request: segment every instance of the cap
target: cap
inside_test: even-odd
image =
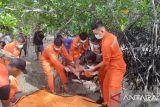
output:
[[[9,65],[13,67],[15,67],[20,70],[25,74],[27,74],[27,70],[25,69],[26,67],[26,61],[22,59],[18,58],[13,58],[15,59],[11,59]]]

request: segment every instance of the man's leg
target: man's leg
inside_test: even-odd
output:
[[[64,67],[59,61],[58,61],[54,63],[53,66],[55,70],[58,74],[59,75],[62,82],[64,88],[67,93],[68,89],[67,87],[68,83],[68,78],[65,72]]]
[[[103,93],[105,104],[109,105],[107,106],[110,107],[120,107],[120,93],[122,85],[123,77],[125,72],[124,71],[126,70],[124,70],[108,69],[108,72],[106,73],[105,78],[103,84]]]
[[[27,54],[27,46],[24,47],[24,53],[26,57]]]
[[[45,74],[46,74],[47,78],[48,85],[51,92],[54,92],[54,81],[53,83],[54,79],[54,78],[51,72],[52,70],[50,63],[46,61],[43,61],[42,63],[42,67]]]
[[[39,51],[42,55],[43,49],[44,51],[44,47],[42,43],[39,47]]]
[[[39,51],[38,50],[39,46],[37,45],[35,45],[35,46],[36,58],[37,56],[36,60],[39,60]]]
[[[77,76],[79,79],[79,75],[82,70],[83,72],[83,67],[75,68],[71,66],[67,66],[73,74]]]
[[[103,67],[99,69],[98,80],[99,78],[99,83],[101,91],[102,93],[103,91],[102,92],[103,88],[103,84],[104,80],[107,70],[107,69]]]
[[[38,61],[41,56],[44,49],[43,44],[38,46],[38,48],[37,52],[38,50],[37,55],[37,60],[38,58]]]

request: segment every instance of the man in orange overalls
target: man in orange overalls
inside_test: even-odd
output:
[[[91,71],[93,72],[97,70],[97,69],[101,69],[99,71],[99,79],[102,92],[104,99],[104,103],[110,107],[118,107],[120,106],[119,102],[116,101],[111,98],[112,97],[119,94],[121,90],[123,77],[125,73],[126,69],[126,64],[123,58],[123,55],[120,48],[118,43],[117,40],[116,36],[115,36],[111,33],[107,32],[102,22],[100,21],[99,21],[95,23],[92,28],[93,32],[94,33],[96,38],[101,40],[101,48],[103,61],[89,70],[87,71]],[[119,98],[118,100],[120,100]]]
[[[8,75],[8,71],[6,67],[4,67],[6,66],[0,63],[0,101],[2,102],[2,106],[5,107],[10,107],[9,99],[10,89],[9,80]]]
[[[88,43],[89,45],[88,41],[88,37],[87,33],[84,32],[82,33],[78,36],[74,38],[71,45],[70,52],[69,52],[72,57],[73,55],[73,60],[76,61],[78,60],[82,53],[83,54],[88,48]]]
[[[54,40],[54,44],[52,44],[48,45],[46,49],[45,48],[42,54],[41,59],[42,66],[44,71],[47,76],[48,80],[48,84],[51,92],[54,92],[54,87],[53,76],[51,72],[52,69],[51,68],[53,67],[59,75],[63,85],[64,88],[67,92],[67,86],[68,80],[65,73],[64,68],[64,67],[58,58],[59,58],[60,54],[61,55],[66,58],[70,63],[71,61],[72,63],[73,59],[67,52],[65,48],[61,39],[62,38],[55,38]]]
[[[15,58],[19,58],[21,50],[22,49],[25,42],[25,37],[23,35],[19,35],[16,37],[16,41],[14,41],[10,43],[5,45],[4,50],[4,51],[8,52],[14,56]],[[0,61],[2,62],[0,63],[7,64],[10,62],[6,60],[4,62]]]
[[[16,40],[6,45],[3,50],[11,54],[12,55],[14,56],[12,57],[18,58],[20,57],[21,48],[22,49],[25,42],[25,38],[22,34],[18,34],[20,35],[17,35]],[[10,99],[14,99],[13,98],[15,94],[18,90],[18,86],[19,76],[18,75],[16,76],[12,76],[12,78],[10,78],[10,91],[11,89],[10,94]],[[5,59],[1,58],[0,63],[7,65],[11,62],[10,61]]]
[[[9,74],[10,86],[11,90],[10,91],[10,100],[13,101],[14,97],[19,90],[19,83],[18,79],[20,75],[21,71],[22,72],[25,74],[27,74],[27,72],[25,68],[26,66],[26,61],[22,59],[16,58],[15,59],[11,59],[8,65],[7,64],[8,71],[9,69]]]
[[[15,94],[18,91],[16,90],[10,90],[11,87],[12,89],[12,85],[10,85],[9,80],[9,75],[16,76],[18,76],[19,75],[21,71],[25,73],[26,73],[25,66],[26,68],[26,62],[22,59],[14,58],[16,59],[12,59],[9,63],[9,64],[5,66],[6,65],[0,64],[0,71],[1,69],[0,76],[0,99],[2,102],[3,107],[10,107],[9,98],[13,98]]]

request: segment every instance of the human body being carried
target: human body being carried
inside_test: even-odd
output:
[[[88,50],[85,54],[82,55],[78,62],[79,65],[77,66],[68,65],[67,67],[69,68],[69,72],[71,72],[75,75],[76,75],[78,79],[84,80],[88,80],[89,81],[93,79],[98,73],[99,72],[85,72],[84,73],[85,69],[90,69],[94,66],[100,62],[96,62],[97,58],[97,55],[93,52]]]

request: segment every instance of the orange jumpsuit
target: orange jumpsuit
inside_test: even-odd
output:
[[[74,61],[78,60],[78,59],[83,52],[85,52],[85,50],[87,50],[89,46],[88,47],[89,43],[87,38],[86,43],[85,41],[84,45],[80,43],[80,39],[78,36],[74,38],[72,42],[71,47],[69,52],[72,57],[73,55],[73,59]]]
[[[16,46],[16,42],[13,42],[8,44],[4,47],[4,51],[6,51],[10,53],[14,56],[18,58],[20,54],[20,48],[19,50]],[[0,61],[0,63],[4,64],[8,64],[10,62],[1,58]]]
[[[112,34],[108,32],[106,32],[106,33],[102,40],[101,47],[104,65],[103,69],[100,70],[99,76],[100,80],[100,84],[105,103],[109,106],[107,107],[118,107],[119,105],[119,103],[112,99],[110,98],[113,96],[120,93],[120,89],[121,91],[123,77],[126,71],[126,64],[123,58],[123,55],[121,50],[117,41],[117,38]]]
[[[6,65],[0,64],[0,87],[2,87],[8,85],[9,85],[8,72],[8,71],[5,66]]]
[[[8,44],[4,47],[4,50],[10,53],[14,56],[18,58],[20,54],[20,48],[19,50],[16,46],[16,42],[14,42],[16,41],[12,42]],[[18,78],[17,80],[14,76],[10,81],[10,99],[13,99],[15,94],[18,90]],[[9,61],[7,60],[5,60],[1,58],[1,63],[5,64],[5,65],[9,64]]]
[[[16,42],[12,42],[12,43],[7,44],[4,48],[5,51],[9,52],[15,56],[15,57],[19,57],[20,53],[20,48],[19,50],[16,46]]]
[[[54,51],[54,45],[50,44],[52,45],[48,45],[46,49],[44,49],[44,50],[41,57],[41,62],[44,72],[47,76],[48,80],[48,83],[50,90],[54,90],[54,87],[53,76],[51,72],[52,69],[51,68],[53,67],[59,75],[61,79],[63,85],[67,83],[68,81],[67,77],[66,76],[64,71],[64,67],[58,59],[58,55],[61,53],[67,60],[71,62],[72,60],[73,62],[73,59],[67,52],[64,46],[62,45],[61,51],[57,52],[58,51]]]

